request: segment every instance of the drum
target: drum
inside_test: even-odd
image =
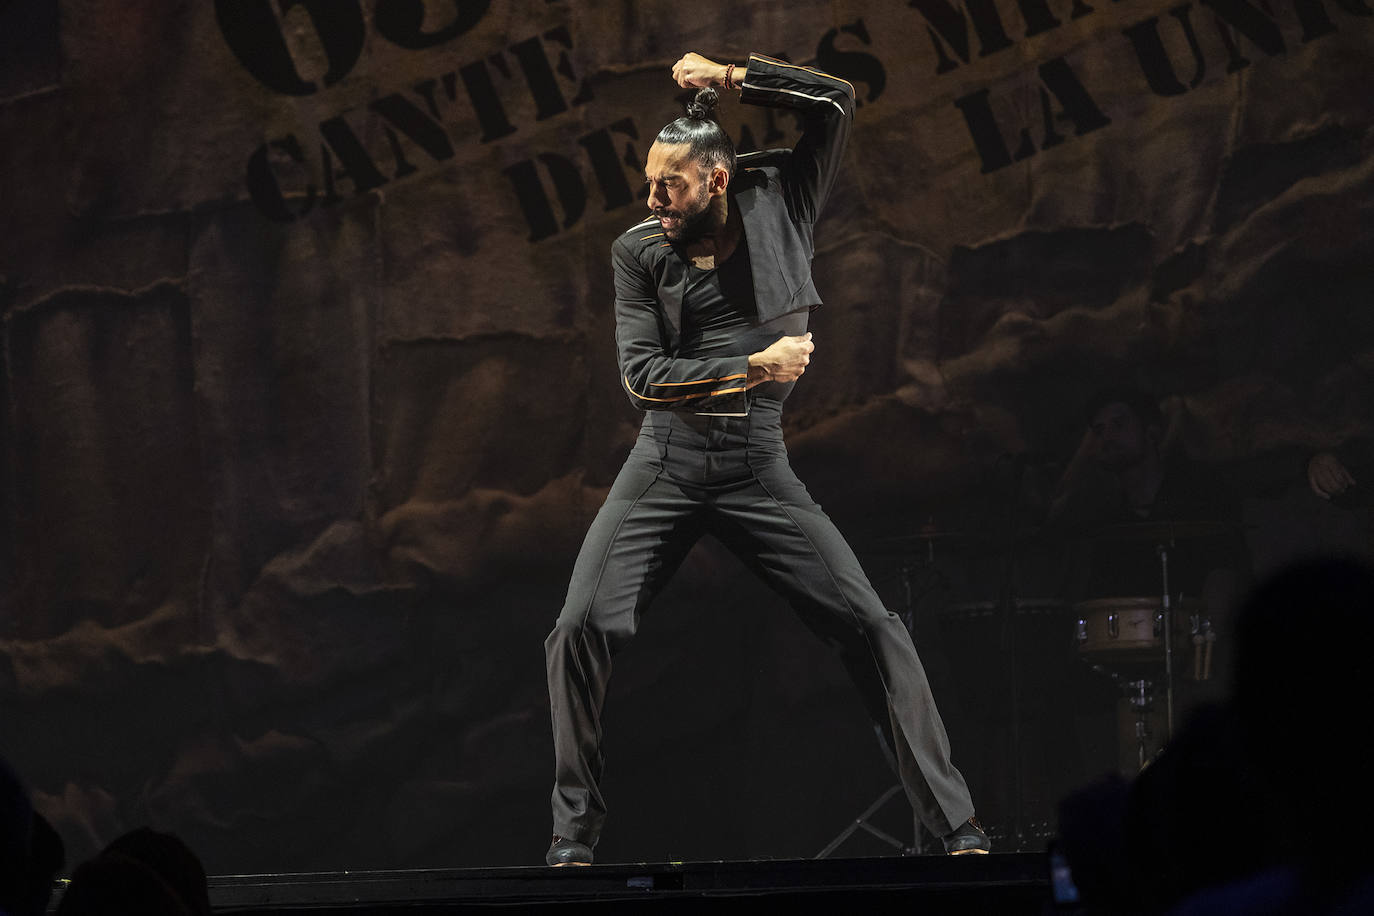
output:
[[[1088,659],[1117,664],[1150,663],[1163,661],[1165,653],[1162,606],[1159,597],[1120,597],[1081,602],[1073,606],[1077,616],[1076,644],[1079,653]],[[1178,657],[1191,648],[1190,635],[1193,620],[1201,617],[1202,605],[1200,601],[1185,598],[1172,606],[1174,625],[1174,649]]]

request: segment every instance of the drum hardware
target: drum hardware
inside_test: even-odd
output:
[[[1091,664],[1089,669],[1110,679],[1120,692],[1117,717],[1120,740],[1118,762],[1124,764],[1128,750],[1134,761],[1136,773],[1144,769],[1164,749],[1159,732],[1166,723],[1153,721],[1159,718],[1154,690],[1155,682],[1147,677],[1126,677],[1099,664]],[[1123,768],[1123,775],[1130,776]]]
[[[1199,600],[1171,595],[1167,615],[1161,597],[1134,596],[1080,602],[1074,606],[1077,623],[1074,642],[1079,655],[1094,671],[1109,678],[1120,690],[1117,715],[1118,743],[1118,764],[1125,775],[1149,764],[1171,736],[1167,705],[1169,676],[1168,644],[1192,645],[1192,660],[1180,669],[1193,679],[1202,680],[1210,675],[1209,647],[1217,638]]]
[[[1210,680],[1217,635],[1201,603],[1173,593],[1170,566],[1180,539],[1220,537],[1235,531],[1233,524],[1203,520],[1149,521],[1100,528],[1092,537],[1103,540],[1134,540],[1153,544],[1158,564],[1160,589],[1156,598],[1106,599],[1078,604],[1077,650],[1095,671],[1110,675],[1125,694],[1118,707],[1118,761],[1125,770],[1133,758],[1136,768],[1144,768],[1171,738],[1176,728],[1178,677],[1199,681]],[[1191,663],[1177,657],[1179,646],[1191,647]]]
[[[1162,609],[1164,629],[1166,697],[1166,741],[1172,738],[1174,727],[1175,699],[1174,694],[1172,612],[1168,573],[1168,559],[1169,549],[1175,544],[1172,536],[1166,541],[1162,541],[1155,546],[1161,563],[1162,591]]]
[[[1194,648],[1193,659],[1193,680],[1200,681],[1211,680],[1213,651],[1217,636],[1210,623],[1206,618],[1202,618],[1193,626],[1192,643]]]
[[[1138,769],[1144,769],[1150,758],[1148,749],[1150,740],[1153,736],[1148,718],[1153,706],[1152,683],[1146,679],[1139,679],[1124,684],[1130,705],[1135,714],[1135,731]]]
[[[1153,542],[1159,562],[1161,586],[1159,635],[1163,637],[1164,687],[1166,716],[1166,738],[1171,737],[1175,726],[1175,641],[1174,608],[1169,581],[1169,559],[1179,540],[1191,540],[1227,536],[1239,530],[1241,526],[1234,523],[1201,518],[1187,519],[1152,519],[1101,527],[1090,533],[1093,540]],[[1189,616],[1189,628],[1194,651],[1192,674],[1195,680],[1210,680],[1213,647],[1217,638],[1207,619],[1199,614]]]
[[[919,851],[919,847],[908,847],[901,841],[870,823],[869,819],[890,799],[903,790],[900,784],[891,787],[881,795],[815,856],[816,859],[826,858],[856,831],[863,830],[904,855],[912,854]]]

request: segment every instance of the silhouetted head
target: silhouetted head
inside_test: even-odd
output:
[[[118,913],[138,913],[150,916],[210,916],[207,880],[203,866],[192,850],[176,836],[140,827],[116,839],[97,856],[76,869],[58,911],[61,916],[101,916]]]
[[[36,916],[46,911],[54,879],[64,862],[64,849],[61,839],[48,822],[33,809],[27,789],[4,759],[0,757],[0,911],[19,916]]]
[[[26,787],[4,759],[0,757],[0,879],[6,878],[11,868],[26,858],[30,847],[34,812]]]
[[[131,831],[116,839],[105,849],[104,854],[120,854],[141,861],[155,870],[176,892],[194,912],[208,914],[209,910],[207,877],[199,857],[178,836],[144,827]]]
[[[713,202],[724,195],[738,165],[733,142],[712,115],[718,98],[715,89],[706,88],[698,91],[685,116],[672,121],[659,132],[647,155],[645,174],[648,190],[648,204],[669,239],[675,241],[691,239],[712,228]]]

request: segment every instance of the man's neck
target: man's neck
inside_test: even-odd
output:
[[[708,272],[733,254],[741,236],[738,213],[730,206],[730,195],[722,195],[713,199],[706,214],[706,224],[698,235],[684,246],[684,252],[691,263]]]
[[[724,194],[712,200],[706,229],[686,245],[686,254],[697,267],[711,269],[728,259],[735,250],[742,235],[742,229],[737,209],[730,207],[729,194]]]

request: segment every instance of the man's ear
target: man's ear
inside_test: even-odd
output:
[[[728,186],[730,178],[729,172],[721,166],[713,166],[709,181],[709,192],[713,195],[723,194],[726,190]]]

